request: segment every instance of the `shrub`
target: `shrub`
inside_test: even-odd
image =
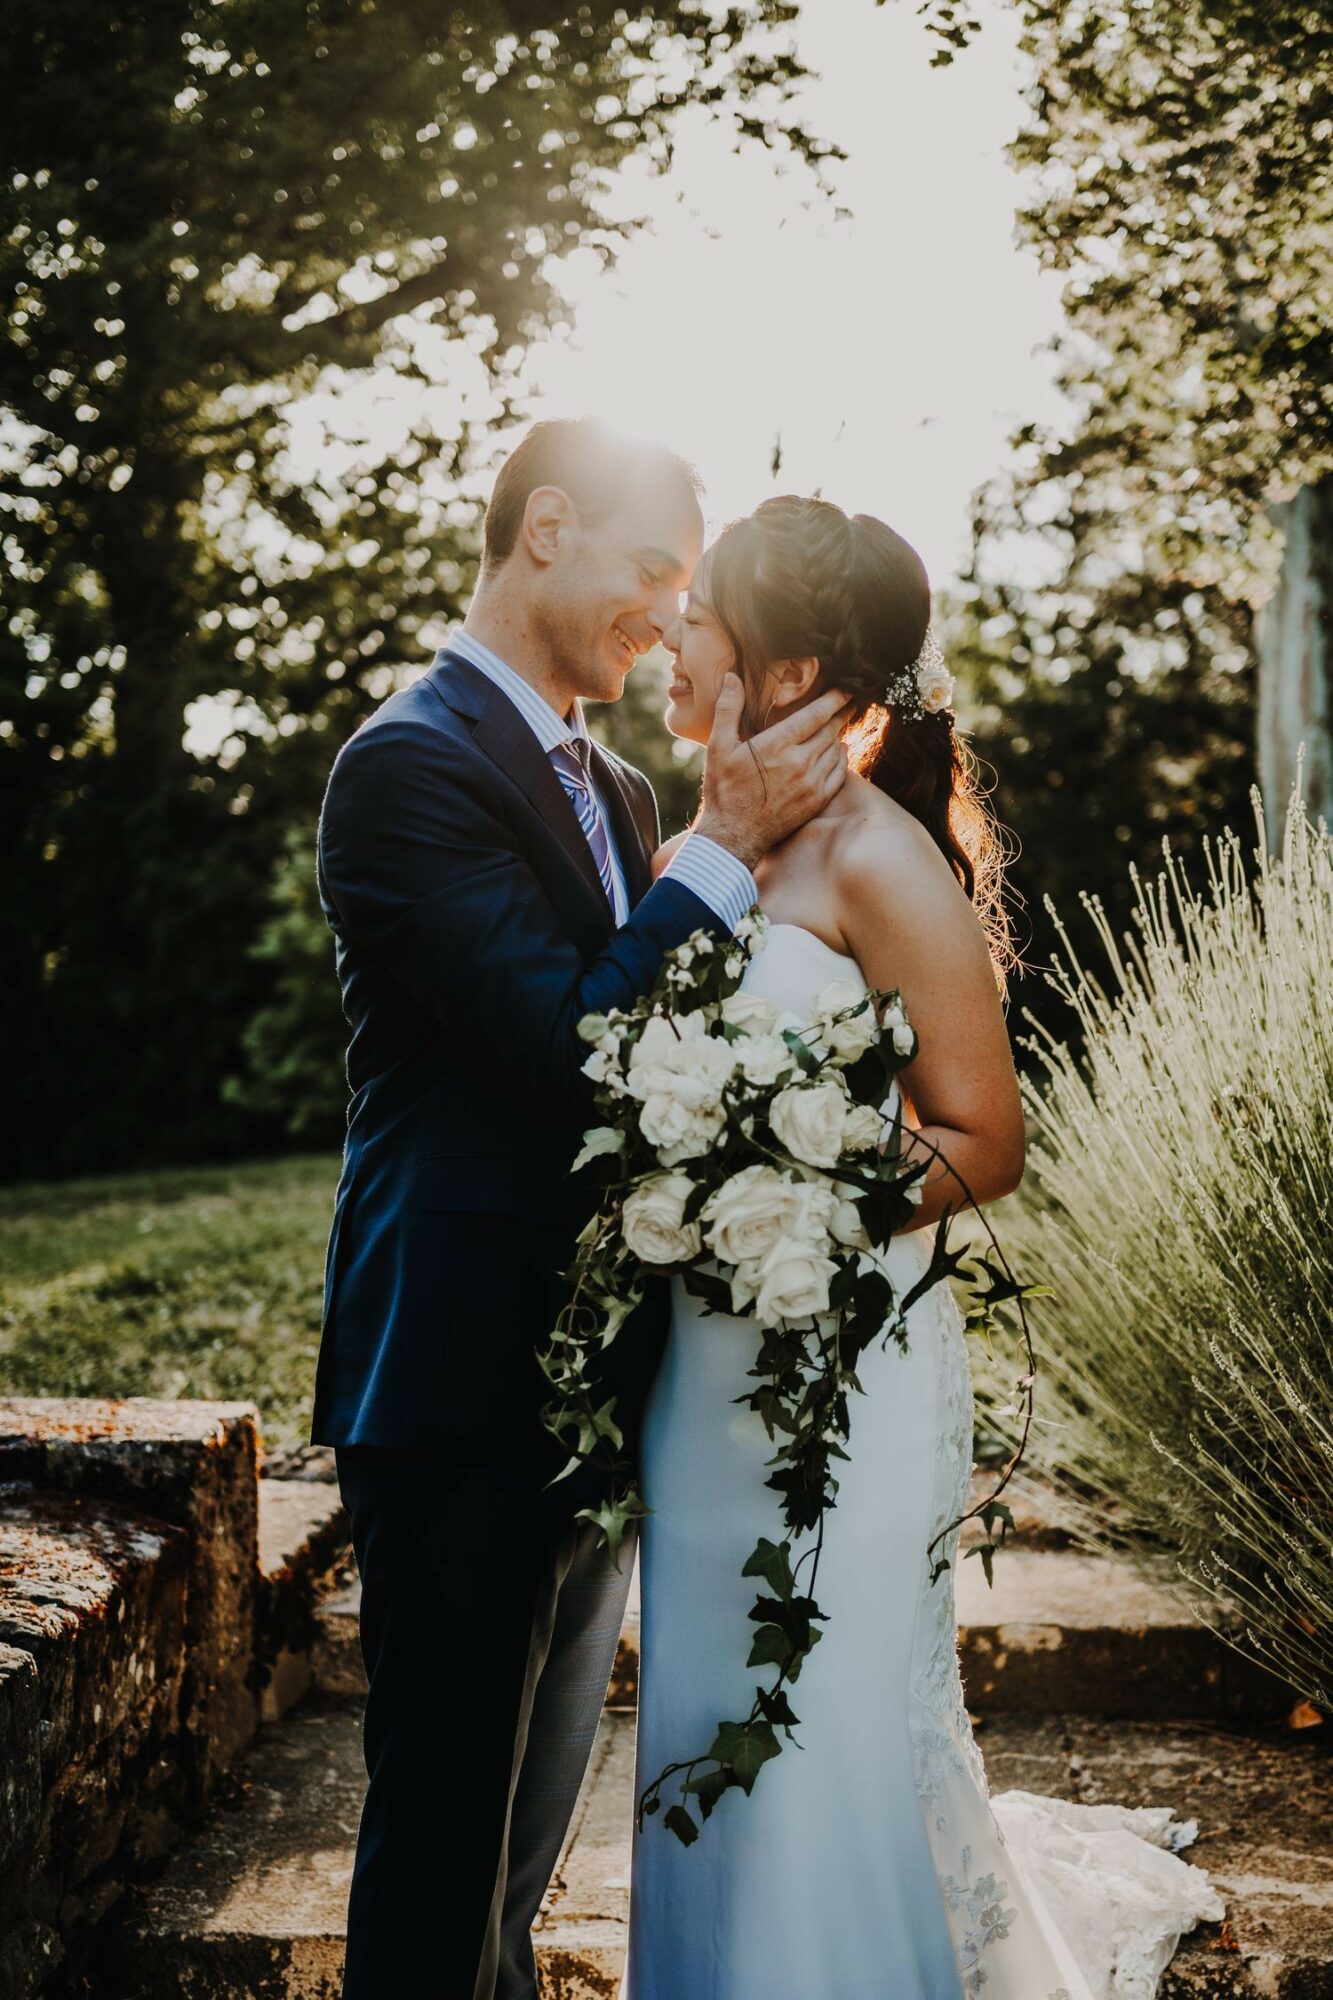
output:
[[[1207,892],[1193,889],[1173,856],[1151,887],[1136,879],[1135,931],[1118,941],[1094,899],[1088,905],[1110,968],[1106,985],[1070,952],[1053,976],[1083,1035],[1080,1057],[1048,1035],[1033,1043],[1041,1068],[1024,1087],[1032,1131],[1028,1180],[1001,1227],[1018,1269],[1056,1290],[1038,1324],[1038,1423],[1029,1444],[1030,1463],[1064,1494],[1070,1526],[1088,1547],[1170,1551],[1201,1617],[1240,1650],[1262,1659],[1313,1701],[1333,1705],[1333,844],[1293,800],[1279,857],[1268,856],[1258,794],[1253,795],[1261,836],[1250,875],[1236,834],[1205,845]]]

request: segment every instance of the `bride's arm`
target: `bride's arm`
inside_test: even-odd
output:
[[[945,1209],[967,1205],[953,1167],[979,1205],[1012,1191],[1022,1177],[1025,1154],[1023,1115],[1004,1016],[985,937],[969,899],[925,828],[905,815],[901,823],[877,823],[851,836],[839,870],[840,926],[870,986],[901,989],[908,1017],[918,1036],[918,1052],[900,1080],[920,1124],[904,1134],[904,1157],[927,1156],[934,1146],[944,1158],[931,1160],[911,1229],[935,1222]]]

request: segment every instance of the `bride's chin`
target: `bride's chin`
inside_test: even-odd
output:
[[[702,744],[707,744],[710,730],[701,727],[697,720],[679,704],[671,702],[665,712],[664,725],[669,733],[681,740]]]

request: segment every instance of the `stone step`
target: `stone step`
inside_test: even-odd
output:
[[[257,1652],[261,1682],[261,1714],[264,1721],[275,1721],[311,1689],[320,1607],[352,1565],[347,1515],[336,1484],[311,1478],[267,1476],[258,1481],[258,1545],[261,1582]]]
[[[957,1560],[955,1585],[961,1669],[973,1713],[1066,1712],[1133,1720],[1181,1716],[1261,1720],[1282,1718],[1296,1701],[1289,1687],[1246,1660],[1201,1624],[1176,1587],[1167,1566],[1150,1581],[1122,1562],[1073,1549],[1049,1517],[1040,1489],[1017,1481],[1006,1495],[1015,1516],[1015,1529],[993,1559],[993,1587],[987,1584],[980,1557],[963,1553]],[[342,1698],[364,1694],[365,1684],[357,1638],[359,1585],[354,1581],[318,1606],[312,1677],[319,1692]],[[637,1570],[607,1698],[609,1708],[632,1708],[638,1696],[639,1601]],[[975,1475],[969,1505],[993,1490],[993,1477]],[[964,1531],[964,1550],[981,1540],[974,1524]]]
[[[1164,2000],[1333,2000],[1333,1859],[1327,1851],[1327,1829],[1333,1818],[1333,1764],[1324,1730],[1232,1732],[1210,1723],[1109,1722],[1073,1716],[993,1716],[977,1726],[992,1791],[1016,1787],[1099,1803],[1170,1804],[1180,1817],[1197,1817],[1201,1833],[1186,1855],[1210,1871],[1229,1906],[1226,1925],[1202,1925],[1184,1941],[1159,1991]],[[264,1732],[245,1763],[235,1802],[218,1810],[202,1835],[182,1851],[122,1932],[114,1986],[119,2000],[229,2000],[264,1992],[292,2000],[337,2000],[347,1891],[363,1780],[355,1705],[306,1704]],[[604,1720],[570,1832],[536,1930],[543,2000],[615,2000],[626,1940],[634,1717],[610,1712]]]

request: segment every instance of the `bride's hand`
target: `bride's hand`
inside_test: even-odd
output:
[[[728,673],[719,694],[707,750],[703,792],[703,811],[693,830],[718,842],[749,866],[824,808],[839,791],[848,770],[842,734],[847,722],[848,698],[839,690],[829,690],[803,708],[744,741],[739,732],[745,696],[739,676]]]

